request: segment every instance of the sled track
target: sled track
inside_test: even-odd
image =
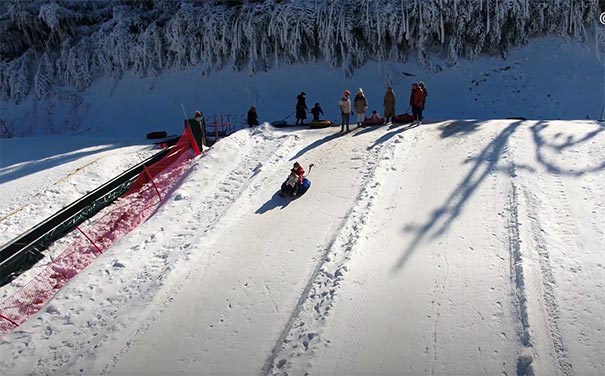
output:
[[[195,211],[195,220],[189,222],[190,226],[175,235],[182,243],[179,249],[186,250],[187,260],[191,256],[204,259],[200,264],[207,266],[206,260],[209,255],[205,254],[191,255],[195,250],[190,249],[191,244],[196,244],[193,240],[198,232],[203,237],[217,227],[220,221],[234,205],[240,197],[252,195],[267,177],[257,184],[255,177],[259,176],[262,170],[268,176],[273,174],[279,162],[285,158],[294,147],[298,136],[281,136],[277,138],[284,138],[285,142],[279,143],[275,149],[273,144],[269,145],[263,140],[253,137],[248,141],[254,144],[240,142],[240,151],[239,156],[243,156],[236,164],[237,168],[226,173],[215,186],[214,193],[210,200],[205,201],[205,206]],[[185,277],[178,281],[174,285],[162,292],[158,305],[159,309],[155,312],[137,329],[135,333],[117,353],[115,353],[110,363],[106,365],[101,374],[108,375],[124,355],[129,351],[153,324],[183,286],[191,277],[191,271]],[[203,211],[207,217],[208,211],[212,212],[211,218],[204,226],[200,226],[199,220]],[[268,161],[265,165],[262,161]]]
[[[511,189],[508,198],[508,241],[510,257],[511,279],[515,293],[513,298],[517,305],[517,315],[521,323],[521,328],[518,334],[522,346],[527,350],[531,349],[531,342],[528,316],[527,295],[522,257],[520,228],[519,219],[519,200],[518,187],[515,183],[516,171],[515,163],[511,163],[510,171],[511,183]],[[517,376],[533,375],[533,368],[531,364],[533,359],[530,355],[521,353],[518,357],[517,362]]]
[[[538,198],[531,192],[524,189],[523,192],[528,205],[528,215],[533,241],[533,245],[536,249],[542,282],[542,289],[544,302],[543,307],[545,312],[549,337],[552,343],[555,358],[559,369],[563,375],[568,376],[574,375],[574,371],[568,356],[568,350],[559,327],[560,310],[555,295],[555,289],[556,283],[551,265],[549,252],[544,234],[545,233],[539,220],[539,205]]]
[[[185,207],[187,211],[180,214],[192,217],[185,228],[165,229],[156,234],[149,234],[145,231],[137,230],[130,235],[141,238],[140,244],[134,246],[128,251],[139,253],[149,261],[134,275],[120,276],[120,270],[114,270],[109,266],[104,271],[98,270],[107,280],[119,279],[131,281],[117,293],[91,303],[101,306],[99,311],[110,313],[104,316],[91,317],[86,327],[76,328],[69,318],[80,313],[70,308],[66,315],[52,320],[62,320],[65,326],[73,326],[73,341],[55,345],[84,350],[72,352],[69,358],[52,355],[40,360],[30,373],[35,374],[80,374],[79,369],[93,370],[95,362],[106,363],[98,370],[101,375],[109,375],[118,362],[153,324],[190,277],[190,273],[181,278],[172,274],[173,265],[195,258],[208,257],[192,247],[196,238],[208,236],[237,200],[258,185],[257,181],[260,174],[271,175],[279,163],[295,145],[298,136],[277,136],[284,141],[269,143],[254,136],[240,143],[241,153],[235,169],[226,169],[224,175],[211,182],[203,182],[207,197],[202,208]],[[182,252],[160,251],[145,255],[146,248],[167,241],[175,243],[175,248]],[[153,300],[153,307],[143,313],[142,317],[131,317],[123,308],[133,306],[142,306]],[[124,344],[115,351],[109,350],[111,358],[99,359],[98,354],[105,342]],[[120,256],[109,251],[102,262],[115,264]],[[45,311],[52,313],[54,309],[52,300]],[[209,220],[200,223],[202,210]],[[204,166],[203,156],[199,161],[198,168]],[[51,340],[53,333],[49,331],[46,338]],[[115,339],[114,335],[120,335],[124,340]],[[89,286],[101,290],[104,286]],[[111,263],[107,257],[116,258]],[[178,191],[180,184],[172,190]],[[77,297],[76,301],[87,297]],[[88,270],[86,274],[94,273]]]
[[[357,243],[362,229],[365,224],[365,216],[374,204],[375,199],[380,183],[376,177],[376,170],[382,166],[386,156],[394,153],[396,145],[401,142],[404,136],[400,133],[390,141],[369,149],[366,161],[366,171],[356,201],[344,217],[339,228],[330,241],[312,273],[293,310],[290,317],[259,374],[264,375],[274,374],[287,375],[288,361],[296,357],[300,357],[307,353],[313,353],[313,348],[322,341],[318,328],[307,325],[307,321],[317,321],[322,322],[326,320],[333,305],[337,290],[348,269],[346,264],[352,250]]]

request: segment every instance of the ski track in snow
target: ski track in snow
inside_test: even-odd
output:
[[[268,144],[259,131],[259,136],[243,140],[237,145],[236,158],[231,164],[237,167],[230,169],[224,169],[225,173],[209,192],[215,191],[210,196],[209,200],[204,200],[204,208],[191,211],[193,219],[188,222],[189,226],[181,231],[174,235],[183,245],[178,247],[187,251],[187,261],[191,262],[203,256],[202,265],[208,266],[207,262],[209,255],[192,255],[195,250],[189,247],[193,244],[200,244],[198,232],[205,234],[211,232],[221,225],[221,219],[226,217],[235,218],[239,214],[227,212],[233,211],[238,212],[237,201],[243,197],[247,197],[261,186],[266,177],[259,175],[262,170],[266,176],[275,172],[279,162],[285,158],[296,143],[297,136],[280,136],[273,142]],[[103,375],[111,374],[113,369],[119,361],[136,343],[159,316],[166,305],[171,303],[172,299],[191,277],[191,270],[184,278],[180,278],[174,283],[164,289],[159,297],[154,298],[154,309],[147,319],[139,326],[133,334],[126,336],[121,341],[125,343],[120,350],[116,351],[112,358],[102,370]],[[199,223],[203,217],[211,219],[205,223]],[[203,159],[200,163],[203,169]],[[209,217],[208,210],[212,213]]]
[[[522,259],[521,241],[519,215],[519,188],[516,182],[515,184],[516,170],[514,162],[511,162],[509,173],[511,178],[511,185],[508,197],[508,238],[511,266],[511,282],[514,287],[515,294],[513,299],[516,305],[515,309],[520,325],[518,331],[518,335],[522,348],[518,357],[517,366],[517,376],[533,375],[533,368],[531,364],[533,360],[533,355],[531,351],[531,332],[529,324],[527,295],[526,286],[525,268]]]
[[[189,275],[181,281],[169,282],[174,276],[169,273],[177,269],[179,264],[190,259],[197,250],[191,248],[192,244],[199,244],[199,238],[212,231],[229,210],[246,191],[257,188],[262,183],[253,178],[264,170],[273,171],[294,145],[297,136],[279,136],[269,140],[258,131],[258,136],[239,140],[238,149],[230,151],[235,156],[224,169],[211,174],[214,180],[191,183],[206,197],[203,210],[194,210],[184,205],[182,215],[193,217],[184,228],[172,229],[161,227],[154,233],[153,219],[149,220],[150,228],[136,230],[130,236],[131,240],[123,239],[134,244],[127,252],[141,253],[139,257],[150,259],[141,270],[135,271],[135,275],[122,275],[119,259],[122,255],[108,252],[99,258],[95,263],[105,263],[107,268],[84,272],[88,278],[96,273],[97,283],[91,283],[89,289],[100,291],[104,299],[90,298],[91,304],[97,305],[103,316],[98,314],[79,327],[70,318],[81,313],[76,303],[66,312],[59,312],[52,301],[43,311],[51,316],[47,318],[40,314],[29,320],[39,320],[32,328],[47,325],[42,339],[49,342],[49,350],[57,350],[61,345],[73,350],[68,352],[52,351],[50,357],[38,356],[39,361],[28,374],[34,375],[57,374],[80,374],[82,370],[92,368],[104,346],[114,346],[115,342],[125,342],[121,348],[110,353],[115,353],[102,370],[102,374],[108,374],[119,359],[153,323],[154,319],[170,301],[172,297],[187,280]],[[53,325],[73,327],[72,340],[59,344],[53,344]],[[54,298],[63,306],[74,297],[76,302],[86,298],[68,286]],[[18,336],[23,342],[24,348],[20,350],[21,355],[34,356],[33,350],[25,345],[32,339],[29,333],[18,329]],[[168,241],[173,244],[170,248],[151,255],[145,255],[145,249]],[[102,294],[106,283],[110,282],[123,284],[117,294]],[[144,307],[146,319],[141,320],[140,316],[130,316],[127,311],[130,306]],[[186,201],[177,188],[172,197],[173,203]],[[204,158],[212,158],[212,149],[209,154],[202,157],[194,168],[204,169]],[[3,366],[9,366],[11,361],[2,361]],[[210,218],[206,223],[199,222],[203,218]],[[174,249],[179,251],[175,256]]]
[[[388,142],[376,143],[367,147],[368,153],[365,162],[365,173],[361,176],[362,182],[355,204],[343,219],[341,227],[336,232],[318,263],[274,348],[262,369],[261,374],[287,375],[290,370],[297,374],[304,372],[304,366],[313,356],[316,349],[323,345],[321,323],[325,322],[335,301],[339,287],[348,269],[347,262],[360,238],[364,236],[366,217],[372,209],[375,199],[381,188],[380,179],[377,178],[377,170],[395,169],[395,163],[402,160],[393,161],[394,149],[403,142],[404,136],[398,133],[407,127],[401,127],[387,132],[395,136],[388,137]],[[418,138],[414,137],[413,142],[405,143],[405,148],[409,152]]]
[[[75,375],[95,370],[104,375],[114,374],[119,361],[135,347],[188,282],[211,266],[210,259],[221,251],[212,251],[224,230],[249,212],[247,204],[295,159],[309,151],[315,143],[299,150],[305,138],[292,133],[253,128],[215,145],[208,154],[191,163],[196,179],[183,178],[156,215],[121,241],[121,254],[109,250],[64,288],[44,309],[21,328],[0,339],[0,346],[11,344],[13,355],[0,358],[0,374]],[[591,331],[604,329],[598,312],[603,296],[600,277],[605,269],[603,259],[590,253],[603,244],[602,216],[584,220],[584,227],[576,220],[587,210],[603,210],[601,150],[594,142],[577,152],[586,152],[586,172],[549,166],[551,155],[543,155],[547,140],[531,144],[528,122],[502,128],[482,154],[463,183],[469,187],[456,187],[440,210],[449,214],[435,217],[413,244],[431,231],[445,250],[459,239],[450,239],[450,225],[474,188],[482,184],[488,192],[503,187],[504,209],[492,223],[495,227],[500,219],[506,225],[501,242],[506,252],[496,252],[489,257],[510,257],[510,288],[512,306],[503,308],[499,298],[492,298],[497,306],[491,327],[513,325],[518,337],[516,375],[523,376],[538,374],[599,374],[605,368],[602,339],[596,342]],[[366,239],[380,231],[371,222],[377,205],[384,205],[384,174],[405,171],[419,141],[428,135],[423,130],[400,133],[404,128],[371,129],[379,138],[363,137],[367,129],[323,140],[338,139],[313,162],[327,166],[345,152],[361,164],[355,200],[333,231],[325,241],[326,247],[318,253],[295,303],[284,307],[290,312],[259,372],[263,375],[304,374],[331,341],[324,335],[344,283],[359,283],[345,279],[351,268],[351,260]],[[426,333],[424,354],[431,359],[422,370],[422,360],[402,372],[437,375],[447,371],[448,346],[464,346],[446,330],[452,323],[455,295],[465,294],[447,252],[432,254],[437,270],[430,294],[429,320],[433,330]],[[371,290],[357,288],[356,307],[346,313],[347,322],[357,323],[366,318]],[[343,347],[354,360],[367,333],[356,333],[344,332]],[[285,309],[273,296],[272,286],[264,281],[263,292],[276,312]],[[359,267],[370,273],[380,261],[380,253],[363,255],[368,259]],[[564,287],[571,287],[587,303],[576,307]],[[388,344],[394,319],[391,307],[384,341]],[[483,359],[482,347],[465,353],[471,360]],[[387,206],[378,224],[389,222],[394,206]],[[460,259],[462,270],[472,270],[473,258]],[[473,144],[471,138],[452,138],[441,142]],[[222,166],[203,163],[216,156],[228,161]],[[487,270],[476,270],[481,282],[491,275]],[[169,227],[170,219],[185,218],[179,227]],[[492,370],[480,362],[475,370],[488,374]],[[448,171],[453,167],[442,162],[434,171]],[[554,157],[562,166],[567,160],[555,152]],[[494,177],[503,172],[506,185]],[[535,162],[529,149],[538,148]],[[593,198],[583,208],[580,199]],[[485,321],[481,311],[466,313],[480,316]],[[260,265],[250,265],[252,275]],[[36,365],[28,364],[27,359],[36,359]],[[588,246],[584,237],[595,239]],[[382,352],[381,366],[388,354]],[[498,268],[499,260],[488,266]],[[577,359],[589,359],[585,365]],[[507,163],[495,162],[502,157]],[[438,187],[444,193],[450,188]]]
[[[557,374],[568,376],[579,374],[601,374],[603,369],[603,348],[590,341],[589,332],[603,330],[603,322],[594,325],[597,313],[592,311],[592,306],[602,304],[603,293],[597,289],[599,272],[586,263],[594,264],[599,241],[603,242],[602,231],[592,217],[583,218],[583,207],[572,208],[568,192],[574,192],[576,204],[583,206],[588,198],[596,199],[602,187],[601,180],[592,175],[601,171],[602,157],[596,154],[597,148],[585,142],[599,133],[599,129],[582,136],[579,141],[568,135],[565,144],[556,144],[562,133],[549,133],[547,139],[536,141],[536,156],[542,165],[539,171],[528,174],[526,169],[512,170],[512,198],[511,205],[514,209],[512,225],[517,241],[514,246],[514,269],[517,275],[517,289],[523,326],[522,342],[525,348],[519,359],[518,374]],[[523,147],[513,153],[515,159],[528,159],[528,149],[522,141],[527,139],[528,128],[535,134],[547,128],[541,122],[523,129],[524,137],[515,134],[515,144]],[[586,306],[578,307],[567,301],[566,287],[582,296]],[[590,237],[596,237],[597,243],[591,246],[580,239],[582,229]],[[568,156],[583,152],[587,156],[584,163],[577,163],[576,159],[567,160]],[[578,228],[577,220],[590,221],[590,228]],[[573,351],[577,351],[590,361],[577,362],[578,354]],[[566,143],[575,143],[575,148],[566,150]],[[525,223],[520,223],[518,218],[525,218]],[[603,208],[598,203],[595,208]],[[559,128],[550,126],[555,131]]]

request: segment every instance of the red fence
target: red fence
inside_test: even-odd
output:
[[[77,228],[78,234],[73,242],[67,246],[65,250],[29,282],[0,304],[0,335],[7,333],[21,324],[44,307],[65,284],[94,261],[94,259],[108,249],[114,243],[148,219],[162,202],[162,200],[183,174],[189,166],[188,161],[200,152],[190,133],[186,131],[169,153],[161,160],[145,169],[126,194],[95,217],[91,223]]]

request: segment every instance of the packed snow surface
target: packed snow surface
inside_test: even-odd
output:
[[[152,374],[318,374],[595,375],[605,374],[605,235],[605,127],[594,121],[459,120],[410,125],[357,128],[340,135],[340,126],[321,129],[259,127],[241,130],[215,144],[207,153],[193,160],[189,171],[152,218],[117,243],[60,291],[43,310],[0,340],[0,375]],[[154,151],[143,145],[88,145],[77,136],[67,136],[62,143],[38,139],[2,140],[1,226],[6,234],[19,234],[58,209],[55,201],[84,193],[97,183],[136,163]],[[312,162],[310,191],[293,200],[277,196],[277,191],[295,160],[307,169]],[[1,289],[4,296],[26,283],[27,273]],[[34,156],[4,154],[8,148],[39,150]]]

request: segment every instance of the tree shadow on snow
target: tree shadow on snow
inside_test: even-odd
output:
[[[424,224],[416,226],[412,225],[406,226],[403,231],[415,231],[416,235],[404,251],[393,268],[393,272],[400,270],[405,264],[420,242],[426,238],[434,239],[439,236],[444,234],[453,221],[459,216],[468,200],[485,179],[494,171],[515,176],[515,171],[523,169],[534,172],[533,168],[510,161],[503,165],[499,165],[500,158],[508,152],[508,143],[510,138],[516,130],[525,121],[517,121],[510,124],[475,157],[467,162],[475,164],[440,207],[436,208]],[[536,159],[549,173],[570,176],[580,176],[584,174],[605,170],[605,160],[594,167],[583,169],[566,169],[556,164],[555,158],[551,161],[546,158],[544,149],[550,149],[557,154],[566,149],[578,146],[592,139],[605,130],[602,125],[597,129],[576,140],[572,136],[559,143],[551,141],[546,141],[542,133],[548,125],[548,121],[540,121],[530,127],[536,151]],[[442,126],[442,137],[447,137],[471,134],[477,131],[482,124],[479,122],[459,121]]]
[[[460,120],[456,121],[453,121],[442,125],[438,128],[441,130],[441,138],[455,137],[459,136],[468,135],[476,132],[484,122],[475,120]]]
[[[420,242],[428,237],[433,239],[443,234],[452,223],[461,213],[464,206],[475,191],[480,185],[493,171],[498,170],[498,162],[502,154],[506,153],[508,140],[522,122],[518,121],[506,127],[480,154],[470,161],[474,164],[469,172],[460,183],[456,184],[456,188],[447,198],[442,205],[434,210],[427,221],[422,225],[416,226],[412,225],[406,226],[405,231],[415,231],[416,235],[404,251],[393,268],[393,272],[400,270],[405,264]],[[450,135],[476,131],[479,126],[465,121],[452,123],[454,128],[449,128]],[[507,172],[510,168],[504,168]]]
[[[553,174],[578,177],[588,173],[594,173],[605,169],[605,160],[596,166],[582,169],[570,168],[566,168],[556,164],[554,160],[549,160],[546,154],[550,151],[556,155],[564,152],[571,148],[575,148],[591,140],[605,130],[605,128],[600,123],[598,128],[588,133],[576,140],[573,135],[569,135],[562,141],[556,140],[562,137],[562,133],[555,134],[554,140],[546,140],[543,133],[549,126],[548,121],[540,121],[530,127],[536,147],[536,160],[547,169],[548,172]],[[576,150],[570,150],[570,152],[576,152]]]

